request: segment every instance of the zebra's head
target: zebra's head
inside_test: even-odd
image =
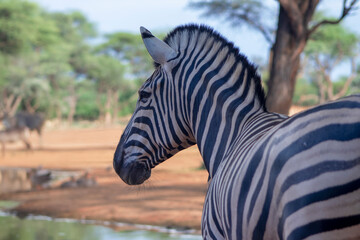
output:
[[[130,185],[134,185],[141,184],[150,177],[152,168],[169,158],[179,151],[195,144],[193,135],[182,111],[181,103],[179,98],[178,85],[173,74],[173,69],[179,61],[179,55],[178,50],[171,47],[165,42],[155,37],[146,29],[141,26],[140,30],[143,41],[148,51],[155,63],[155,70],[149,79],[148,78],[139,90],[139,96],[135,111],[124,132],[117,147],[113,160],[114,168],[117,173],[124,182]]]

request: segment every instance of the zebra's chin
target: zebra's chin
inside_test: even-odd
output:
[[[131,163],[127,164],[116,171],[120,177],[126,184],[131,185],[139,185],[141,184],[149,178],[150,178],[151,174],[151,169],[148,168],[145,163],[136,161],[132,161]]]

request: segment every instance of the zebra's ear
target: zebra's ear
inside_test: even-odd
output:
[[[172,49],[168,44],[152,35],[152,33],[145,28],[140,26],[140,30],[143,41],[147,50],[153,59],[156,63],[163,64],[177,55],[175,50]]]

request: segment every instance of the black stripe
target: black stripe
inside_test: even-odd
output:
[[[360,224],[360,215],[354,215],[352,216],[329,219],[323,219],[311,222],[292,231],[292,233],[288,236],[287,240],[297,240],[304,239],[312,235],[319,234],[319,233],[331,231],[345,228]],[[360,237],[360,232],[358,232],[356,237]]]
[[[154,144],[152,140],[148,134],[148,132],[141,129],[137,127],[133,126],[128,136],[130,137],[130,136],[135,134],[139,135],[143,138],[147,139],[150,144],[152,149],[153,149],[154,154],[157,158],[161,158],[162,157],[158,155],[159,153],[158,149]],[[150,128],[151,128],[150,124],[149,127]],[[157,146],[159,147],[158,144]]]
[[[257,168],[261,161],[263,152],[266,147],[268,143],[267,142],[263,142],[263,143],[257,151],[250,162],[240,187],[240,193],[242,196],[238,198],[237,221],[237,226],[239,226],[236,230],[236,235],[237,239],[241,240],[242,238],[242,230],[243,222],[243,218],[245,203],[250,187],[251,186],[253,177]],[[231,199],[232,198],[228,196],[228,198],[230,198]],[[233,182],[235,181],[230,181]]]
[[[354,167],[355,166],[360,164],[360,158],[357,159],[345,161],[332,160],[328,160],[317,164],[296,172],[291,175],[287,177],[280,189],[280,193],[277,198],[277,203],[279,203],[284,193],[292,186],[300,183],[314,178],[320,175],[325,173],[339,171],[343,171]]]
[[[221,226],[217,218],[218,215],[216,211],[214,210],[217,210],[217,206],[220,206],[215,202],[216,200],[216,198],[212,198],[211,196],[210,201],[211,206],[210,209],[211,213],[213,217],[212,218],[212,219],[215,224],[216,225],[211,227],[213,228],[215,227],[219,233],[223,236],[224,236],[223,228]]]
[[[127,142],[124,147],[125,148],[132,146],[134,146],[144,149],[147,154],[148,152],[148,156],[149,154],[153,160],[154,158],[154,156],[152,151],[147,148],[144,144],[136,140],[131,140]]]
[[[203,76],[206,69],[210,68],[218,56],[218,53],[222,50],[219,48],[209,61],[205,62],[197,72],[191,81],[189,86],[189,90],[187,94],[187,109],[192,109],[193,120],[192,125],[193,129],[197,129],[195,127],[196,121],[196,117],[194,116],[198,116],[200,110],[199,107],[201,101],[204,96],[204,93],[207,87],[208,81],[206,80],[210,77],[216,76],[215,75],[216,68],[215,70],[210,72],[205,76],[204,75],[204,80],[196,95],[194,97],[193,95],[193,90],[194,92],[195,87],[199,81]],[[193,107],[193,109],[190,105],[191,101],[193,97],[196,98],[195,99],[195,103]],[[210,49],[207,54],[210,54],[211,50],[212,49]],[[200,140],[199,136],[198,138],[197,137],[198,141]],[[200,142],[197,143],[200,145]],[[201,135],[202,137],[202,132]]]
[[[189,38],[187,46],[183,52],[185,58],[186,55],[187,60],[183,63],[183,61],[180,62],[184,64],[183,65],[179,75],[178,87],[177,85],[179,91],[178,94],[180,95],[178,99],[180,100],[181,113],[182,117],[183,118],[188,129],[190,129],[190,124],[188,121],[190,120],[189,116],[189,112],[185,112],[187,108],[186,107],[186,103],[185,99],[182,99],[182,93],[184,97],[185,95],[186,97],[186,85],[189,77],[188,76],[184,77],[185,73],[185,68],[188,67],[190,61],[194,53],[194,52],[198,47],[192,49],[188,55],[188,48],[190,44],[190,38]],[[193,72],[193,62],[192,62],[189,67],[187,73]],[[199,35],[198,34],[196,41],[198,43],[198,39]],[[176,76],[175,75],[173,71],[172,72],[174,78]]]
[[[262,239],[264,234],[267,221],[273,196],[273,192],[278,175],[281,171],[286,162],[292,157],[297,154],[310,148],[315,146],[320,143],[328,140],[343,141],[349,141],[360,137],[360,132],[356,131],[356,129],[360,129],[360,123],[355,123],[353,124],[333,124],[322,127],[314,130],[303,136],[299,138],[282,151],[274,161],[270,171],[269,185],[267,189],[265,200],[263,207],[262,212],[259,219],[254,231],[253,239]]]
[[[357,190],[360,189],[360,178],[346,184],[341,185],[325,189],[306,195],[294,200],[287,203],[284,207],[282,215],[280,218],[278,226],[278,234],[281,240],[282,239],[283,231],[283,227],[285,222],[287,218],[302,208],[320,201],[324,201],[341,196],[342,195],[348,194]],[[318,226],[319,228],[316,233],[321,232],[324,226]]]
[[[214,115],[210,122],[209,128],[204,145],[204,149],[203,156],[204,159],[210,159],[213,151],[215,147],[215,143],[217,138],[222,138],[219,135],[220,126],[222,115],[220,114],[214,114]],[[206,122],[204,118],[208,118],[208,114],[213,104],[216,104],[214,113],[221,113],[221,109],[223,108],[223,102],[235,92],[235,90],[226,89],[219,93],[215,103],[213,97],[209,97],[205,104],[201,114],[201,119],[204,119],[204,121],[200,120],[204,127]],[[209,95],[214,96],[217,89],[221,87],[232,75],[238,66],[236,62],[226,74],[223,78],[220,79],[213,83],[209,90]],[[211,178],[215,175],[218,165],[219,165],[224,153],[226,145],[226,140],[218,146],[217,153],[213,167],[212,172],[210,172]],[[221,62],[221,67],[223,67],[225,61]],[[243,79],[244,70],[242,70],[241,74]]]
[[[144,124],[147,119],[147,122],[150,121],[148,124],[149,126],[153,126],[152,127],[151,129],[156,128],[156,132],[158,133],[158,137],[160,138],[160,143],[162,143],[163,147],[164,147],[169,151],[173,150],[176,148],[172,146],[169,138],[167,134],[163,135],[161,133],[160,127],[163,126],[164,126],[163,118],[157,114],[156,113],[156,109],[153,107],[149,107],[147,108],[143,107],[139,107],[136,111],[136,112],[142,110],[150,110],[153,112],[152,114],[154,122],[154,124],[151,123],[151,119],[146,117],[140,117],[139,118],[141,122],[144,121]],[[160,118],[161,124],[159,121]],[[163,137],[164,135],[165,139]]]
[[[293,117],[289,118],[282,124],[282,128],[289,126],[292,122],[296,121],[300,118],[302,118],[314,113],[322,111],[340,109],[359,109],[360,107],[360,103],[358,102],[348,100],[346,101],[342,100],[342,101],[331,102],[326,104],[315,107],[305,111],[298,114]]]

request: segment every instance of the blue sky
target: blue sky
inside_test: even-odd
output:
[[[269,44],[266,42],[261,34],[245,27],[237,29],[232,28],[226,23],[219,19],[209,19],[200,17],[202,12],[187,8],[189,0],[101,0],[31,0],[38,3],[47,10],[54,11],[61,11],[78,10],[84,13],[90,21],[94,23],[101,34],[119,31],[127,31],[137,33],[141,25],[154,32],[159,31],[165,32],[179,25],[192,22],[199,23],[204,23],[213,27],[236,45],[251,59],[255,57],[260,57],[264,59],[268,57]],[[323,0],[319,7],[329,13],[336,17],[340,14],[342,1],[340,0]],[[360,34],[360,29],[358,28],[360,21],[360,8],[357,13],[347,18],[344,22],[345,26]],[[274,15],[267,17],[273,22],[276,18],[275,14],[277,5],[276,0],[265,0],[266,4],[274,10]]]
[[[253,56],[261,56],[265,57],[268,50],[268,45],[263,39],[262,35],[243,27],[240,31],[235,31],[222,21],[217,21],[210,19],[200,17],[201,12],[188,8],[188,0],[155,0],[151,1],[147,0],[104,0],[100,1],[96,0],[34,0],[41,5],[51,11],[58,11],[79,10],[85,14],[92,22],[96,24],[98,30],[102,33],[108,33],[118,31],[128,31],[137,33],[141,25],[152,31],[161,31],[166,32],[179,25],[189,23],[203,23],[211,26],[224,35],[242,49],[245,54]],[[259,46],[253,46],[255,42],[259,42]]]

